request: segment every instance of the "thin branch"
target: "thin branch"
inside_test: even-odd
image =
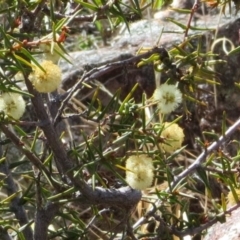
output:
[[[170,193],[170,189],[174,189],[179,183],[182,180],[189,175],[197,168],[201,165],[204,160],[206,160],[207,156],[219,147],[233,134],[234,134],[240,125],[240,117],[225,133],[224,135],[220,137],[217,141],[214,142],[200,154],[196,160],[186,169],[178,175],[175,177],[173,182],[171,182],[170,187],[165,191]],[[152,207],[149,211],[134,224],[133,227],[135,229],[146,221],[147,218],[153,214],[156,210],[156,208]],[[156,204],[157,205],[161,204],[161,200],[158,200]],[[231,211],[232,207],[230,210]]]
[[[84,78],[84,73],[82,77],[80,80],[79,80],[77,84],[70,89],[70,91],[68,91],[66,96],[65,97],[61,102],[61,104],[55,117],[53,123],[54,121],[54,125],[56,125],[57,124],[64,109],[66,105],[76,91],[77,89],[78,91],[79,86],[83,84],[82,83]]]
[[[34,240],[44,240],[48,239],[48,234],[47,236],[48,231],[48,227],[51,222],[55,216],[60,207],[58,204],[50,203],[44,208],[37,208],[35,218],[34,238]]]
[[[1,226],[0,227],[0,235],[2,240],[13,240],[9,235],[6,229]]]
[[[121,67],[125,68],[126,67],[130,65],[135,64],[142,60],[143,59],[149,58],[152,54],[159,54],[161,60],[163,60],[169,57],[168,53],[166,49],[162,47],[156,47],[145,53],[123,60],[110,63],[106,65],[91,69],[89,72],[83,74],[80,80],[70,89],[57,100],[62,102],[62,104],[57,115],[54,120],[54,124],[56,124],[57,123],[61,113],[62,113],[63,109],[67,102],[75,92],[77,90],[81,88],[83,82],[89,82],[93,80],[98,79],[103,76]],[[75,70],[75,71],[71,73],[70,78],[70,80],[78,75],[83,73],[78,69]],[[62,81],[66,83],[66,79]],[[67,78],[69,79],[69,75]]]
[[[137,63],[143,59],[149,58],[151,55],[155,54],[159,54],[159,56],[161,61],[164,62],[165,59],[169,57],[168,53],[166,49],[162,47],[156,47],[147,52],[130,58],[112,63],[107,64],[107,65],[96,68],[95,68],[90,71],[85,75],[84,82],[93,81],[91,80],[97,79],[106,74],[120,67],[125,67],[132,64],[136,64]]]
[[[137,239],[134,233],[133,229],[130,223],[129,222],[128,220],[127,229],[127,235],[133,240],[137,240],[138,238]]]
[[[4,133],[7,138],[9,138],[16,147],[31,161],[31,163],[39,169],[45,172],[46,176],[48,176],[48,180],[49,179],[56,190],[60,191],[61,187],[60,185],[53,180],[50,173],[47,169],[42,163],[39,159],[39,158],[34,155],[31,151],[27,150],[27,149],[24,144],[9,128],[3,124],[1,124],[0,127],[1,131]]]
[[[22,204],[21,203],[21,198],[17,196],[11,200],[10,207],[11,209],[14,213],[16,218],[21,226],[27,225],[29,221],[27,215],[27,214]],[[13,179],[12,174],[7,163],[7,162],[6,158],[0,165],[0,172],[4,173],[6,176],[5,180],[4,178],[4,183],[5,183],[8,196],[10,196],[18,192],[19,190]],[[33,234],[32,230],[30,226],[26,226],[22,231],[26,240],[32,240],[33,238]],[[7,239],[7,233],[4,234],[4,229],[0,229],[0,233],[2,231],[3,233],[3,237],[5,234],[5,239]],[[1,157],[3,156],[2,148],[0,145]]]
[[[78,177],[74,177],[72,169],[74,168],[73,160],[68,156],[66,151],[55,130],[51,122],[43,104],[41,95],[34,89],[28,78],[25,79],[28,90],[35,97],[31,98],[31,99],[38,118],[41,124],[41,129],[43,130],[44,134],[48,141],[48,143],[52,150],[54,154],[56,163],[62,168],[62,173],[68,177],[76,188],[79,189],[84,199],[93,204],[106,204],[115,206],[116,205],[124,207],[130,207],[137,203],[141,198],[141,192],[132,189],[128,187],[124,187],[119,189],[112,189],[96,188],[94,189],[86,184],[83,180]]]
[[[77,23],[84,22],[92,22],[98,20],[104,19],[108,19],[110,15],[110,17],[116,17],[115,15],[111,14],[111,12],[110,11],[107,15],[106,12],[114,3],[114,1],[109,1],[107,4],[101,7],[99,7],[98,12],[91,14],[81,15],[75,16],[72,20],[72,22],[79,22]],[[74,12],[70,15],[68,15],[62,14],[58,12],[54,12],[54,18],[59,20],[65,18],[67,18],[72,17],[70,16],[74,14]],[[43,13],[50,17],[51,16],[51,12],[48,6],[45,4],[42,10]],[[139,14],[133,12],[129,14],[126,13],[124,17],[127,19],[132,19],[135,17],[133,16],[139,17]]]
[[[178,231],[175,227],[171,227],[169,230],[175,235],[181,237],[183,237],[189,235],[193,236],[197,234],[202,232],[202,231],[207,229],[212,226],[220,220],[218,219],[220,219],[225,216],[232,213],[234,211],[240,207],[240,203],[238,203],[224,212],[221,213],[216,216],[212,219],[210,220],[206,223],[198,227],[192,228],[193,229],[188,229],[180,231]]]
[[[228,140],[231,135],[235,133],[237,129],[240,125],[240,117],[225,133],[225,134],[221,136],[218,140],[214,142],[199,155],[198,157],[190,166],[177,176],[174,179],[170,186],[171,189],[174,189],[181,180],[192,173],[195,169],[201,165],[204,160],[206,160],[207,156],[219,147],[226,141]]]
[[[53,152],[58,165],[61,166],[60,173],[64,173],[68,172],[69,177],[73,174],[71,170],[74,166],[72,162],[68,157],[62,142],[61,141],[55,130],[48,114],[47,113],[42,100],[41,94],[36,91],[33,87],[31,82],[30,82],[28,78],[25,79],[25,80],[29,93],[33,94],[34,97],[31,98],[37,117],[41,124],[40,126],[43,131],[48,143],[51,148]]]
[[[122,187],[118,189],[107,189],[99,187],[96,187],[93,191],[91,186],[86,185],[85,189],[83,194],[80,194],[80,196],[76,198],[77,202],[81,204],[101,204],[107,207],[112,206],[119,206],[123,208],[128,208],[134,206],[140,200],[142,195],[140,191],[136,190],[133,189],[128,186]],[[87,194],[84,192],[88,191],[88,193]]]
[[[58,205],[49,203],[45,209],[40,206],[38,206],[35,218],[34,240],[43,240],[47,239],[47,230],[48,226],[54,217],[59,207]],[[45,172],[52,184],[58,192],[61,191],[61,186],[53,181],[49,172],[39,159],[31,152],[24,148],[24,145],[19,138],[4,125],[0,125],[0,128],[6,137],[10,138],[11,140],[19,150],[23,152],[28,159],[39,169]],[[17,219],[18,219],[21,226],[27,224],[28,222],[24,208],[20,204],[19,206],[20,199],[17,197],[12,200],[12,207],[15,213]],[[4,173],[9,177],[5,180],[8,187],[9,195],[17,192],[16,186],[11,177],[11,173],[4,169]],[[33,234],[30,225],[23,230],[26,240],[33,240]],[[0,171],[3,166],[0,164]]]
[[[80,15],[75,17],[72,21],[77,22],[91,22],[95,19],[98,20],[103,19],[107,19],[107,16],[105,14],[97,15],[97,17],[96,18],[96,14],[90,14],[86,15]],[[70,16],[56,12],[54,12],[54,17],[59,20],[65,18],[70,17]],[[46,15],[50,17],[51,13],[50,14],[50,9],[45,5],[43,9],[42,8],[42,12],[46,14]]]
[[[36,7],[33,12],[34,16],[38,16],[38,15],[42,10],[42,8],[46,5],[46,1],[48,0],[43,0],[41,1],[40,1],[38,5]]]
[[[195,0],[195,4],[194,2],[193,6],[191,10],[191,13],[188,21],[186,30],[184,34],[184,42],[186,38],[187,38],[189,29],[190,29],[192,20],[195,12],[196,12],[199,7],[200,1],[201,0]]]

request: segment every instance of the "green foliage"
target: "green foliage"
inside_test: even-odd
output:
[[[204,121],[217,106],[212,95],[221,98],[217,91],[222,87],[215,69],[228,62],[222,56],[206,48],[202,35],[198,31],[204,28],[182,23],[174,19],[167,19],[183,30],[184,40],[166,49],[162,47],[142,48],[136,56],[84,71],[73,84],[50,93],[38,93],[30,79],[36,68],[43,72],[41,81],[49,81],[49,70],[42,67],[42,62],[48,54],[74,64],[68,53],[67,39],[72,37],[72,31],[77,25],[89,22],[94,23],[96,33],[92,34],[87,43],[80,43],[82,50],[93,46],[98,38],[103,35],[106,20],[112,31],[124,23],[130,32],[130,21],[143,18],[145,9],[160,9],[168,6],[172,1],[107,1],[103,0],[85,1],[21,1],[3,1],[0,5],[1,22],[0,31],[0,93],[17,93],[22,95],[27,104],[25,115],[19,121],[7,114],[6,108],[13,106],[6,102],[0,108],[0,234],[5,240],[11,237],[24,240],[33,239],[34,233],[38,239],[129,239],[150,237],[172,239],[174,235],[180,238],[184,236],[203,234],[199,227],[205,230],[210,226],[209,222],[225,221],[225,215],[229,207],[226,198],[228,191],[232,192],[234,200],[238,202],[239,138],[235,133],[239,126],[239,121],[228,131],[231,121],[226,110],[217,115],[221,119],[204,131],[199,125],[200,120]],[[141,91],[141,83],[133,83],[129,92],[124,92],[120,89],[111,93],[95,80],[107,78],[110,71],[123,72],[130,66],[137,69],[152,66],[157,77],[160,73],[165,84],[177,86],[182,95],[181,106],[166,114],[161,113],[161,101],[174,102],[174,93],[168,92],[157,100]],[[135,173],[133,169],[127,169],[125,163],[129,156],[146,155],[153,160],[155,178],[152,185],[141,194],[138,190],[126,188],[128,184],[124,177],[127,171]],[[162,134],[167,129],[165,122],[170,122],[169,127],[178,124],[184,129],[185,139],[183,146],[171,153],[167,152],[163,145],[172,146],[178,133],[170,130],[169,137]],[[221,6],[223,12],[232,1],[205,1],[214,7]],[[226,53],[227,58],[239,55],[239,48],[235,48]],[[107,105],[101,101],[101,92],[110,96]],[[176,9],[176,11],[192,16],[195,11]],[[81,101],[80,95],[87,95],[86,101]],[[195,31],[196,34],[188,35],[189,30]],[[214,102],[208,104],[208,97]],[[238,3],[233,1],[239,10]],[[196,116],[195,122],[190,120]],[[198,127],[195,133],[193,127]]]

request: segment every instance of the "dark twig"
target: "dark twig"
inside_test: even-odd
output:
[[[132,227],[130,223],[129,222],[128,220],[127,227],[127,235],[133,240],[137,240],[137,238],[136,238]]]
[[[56,190],[60,191],[61,187],[53,180],[50,173],[47,169],[37,157],[30,151],[25,147],[23,142],[6,126],[2,124],[0,127],[1,131],[4,133],[7,138],[11,139],[12,143],[30,160],[33,165],[39,169],[40,169],[45,172],[46,175],[51,182],[51,183],[55,188]]]
[[[37,16],[42,10],[42,8],[46,5],[46,1],[48,0],[42,0],[37,6],[34,10],[33,12],[34,16]]]
[[[184,42],[186,38],[187,38],[189,29],[190,29],[192,20],[195,12],[196,12],[199,7],[200,3],[200,0],[195,0],[195,3],[194,3],[192,8],[191,11],[190,17],[189,17],[186,30],[184,34]]]
[[[183,179],[189,175],[197,168],[201,165],[204,160],[206,160],[207,156],[223,144],[231,135],[235,133],[237,129],[240,125],[240,117],[225,133],[225,134],[218,139],[218,140],[214,142],[200,154],[198,158],[186,169],[174,178],[174,180],[171,184],[170,187],[171,188],[166,189],[166,192],[170,192],[170,189],[173,190]],[[133,227],[134,229],[136,228],[145,222],[148,217],[154,212],[154,207],[152,207],[146,214],[135,223]],[[231,208],[227,211],[232,211],[236,208]],[[159,201],[155,204],[157,205],[161,204],[159,199]],[[203,229],[200,227],[202,230],[207,228],[207,226],[206,225]],[[213,224],[216,222],[212,223]]]
[[[181,180],[192,173],[195,169],[201,165],[204,160],[206,160],[207,156],[223,144],[230,136],[236,132],[236,130],[240,125],[240,119],[238,119],[225,133],[224,135],[220,137],[217,141],[213,142],[209,147],[205,149],[191,165],[181,173],[177,176],[176,176],[174,180],[171,184],[171,189],[174,189]]]
[[[152,54],[158,53],[160,57],[160,59],[164,59],[168,57],[168,53],[165,48],[160,47],[156,47],[151,50],[143,54],[138,55],[127,59],[110,63],[106,65],[91,69],[89,72],[83,74],[83,75],[79,81],[70,89],[60,97],[59,101],[61,101],[65,104],[62,104],[59,110],[57,115],[54,120],[54,124],[56,124],[57,123],[61,113],[62,113],[63,108],[67,102],[75,92],[77,90],[81,88],[82,86],[82,82],[88,82],[93,80],[98,79],[103,76],[110,72],[111,72],[121,67],[125,67],[133,64],[139,63],[138,62],[145,58],[149,58]],[[79,71],[77,68],[76,72],[79,73]],[[75,76],[75,72],[71,74]]]
[[[169,56],[167,51],[165,48],[161,47],[156,47],[145,53],[132,57],[128,59],[119,61],[112,63],[107,64],[107,65],[96,68],[93,69],[86,74],[84,78],[84,82],[87,82],[92,80],[97,79],[106,74],[120,67],[125,67],[132,64],[137,63],[143,59],[145,58],[149,58],[151,55],[156,53],[159,54],[161,60],[163,60],[167,57]]]
[[[108,19],[109,16],[111,16],[111,12],[108,12],[108,14],[105,13],[111,8],[114,3],[115,2],[110,0],[106,4],[99,8],[97,12],[92,14],[80,15],[74,17],[74,19],[72,19],[72,22],[79,22],[77,23],[84,22],[92,22],[96,20],[107,19]],[[72,16],[71,15],[75,13],[75,11],[70,15],[66,15],[58,12],[54,12],[54,18],[59,20],[64,18],[68,18]],[[46,4],[45,4],[42,10],[43,13],[50,17],[51,15],[51,14],[50,10]],[[125,17],[127,19],[132,19],[134,13],[127,14],[126,12]],[[113,15],[112,13],[112,17],[117,17]],[[78,10],[79,6],[77,9],[74,10]],[[135,15],[137,16],[136,12]]]
[[[41,125],[41,129],[43,130],[44,134],[48,141],[49,145],[53,151],[56,163],[60,166],[63,174],[67,176],[75,187],[80,190],[83,200],[93,204],[107,204],[110,206],[132,207],[134,205],[141,199],[141,192],[132,189],[128,187],[124,187],[119,189],[112,189],[96,188],[93,190],[91,186],[87,185],[83,180],[78,177],[74,177],[72,169],[75,167],[71,158],[67,156],[67,153],[54,128],[45,109],[42,99],[41,95],[34,89],[28,78],[25,79],[28,90],[35,97],[31,98],[31,99],[38,118],[41,123],[46,123]]]
[[[1,226],[0,227],[0,235],[2,240],[12,240],[12,239],[9,235],[6,229]]]
[[[60,117],[66,105],[72,96],[76,91],[82,83],[84,78],[84,73],[82,77],[77,83],[78,84],[74,84],[76,85],[69,90],[71,91],[68,91],[66,96],[65,97],[62,101],[57,113],[55,117],[53,122],[55,126],[57,124]]]
[[[185,230],[179,231],[174,227],[170,228],[170,230],[173,234],[177,236],[182,237],[189,235],[193,236],[197,234],[202,232],[202,231],[207,229],[212,226],[220,220],[218,219],[220,219],[225,216],[232,213],[234,211],[240,207],[240,203],[236,204],[238,205],[235,205],[224,212],[221,213],[216,216],[212,219],[210,220],[206,223],[198,227],[197,227],[190,229],[189,228]]]
[[[34,238],[34,240],[44,240],[48,239],[48,234],[47,236],[48,231],[47,230],[49,225],[59,209],[59,205],[58,204],[50,203],[44,208],[45,207],[40,208],[37,208],[35,218]]]
[[[193,236],[202,232],[202,231],[207,229],[216,223],[224,216],[230,214],[234,211],[240,207],[240,203],[238,203],[224,212],[222,212],[214,217],[214,218],[205,223],[198,227],[190,228],[188,228],[184,230],[179,231],[176,227],[171,225],[171,226],[166,224],[162,218],[158,215],[157,214],[153,214],[153,216],[159,223],[160,221],[160,226],[162,226],[164,228],[168,229],[169,233],[173,234],[181,238],[188,235]]]
[[[19,196],[15,196],[11,201],[10,205],[11,209],[14,213],[16,218],[19,222],[20,226],[23,226],[29,223],[28,218],[25,210],[23,205],[19,202],[21,202],[21,198]],[[0,165],[0,172],[4,173],[6,176],[5,180],[4,178],[4,183],[5,183],[8,196],[10,196],[17,193],[19,190],[16,184],[15,183],[8,165],[6,158]],[[32,240],[33,238],[33,234],[32,230],[30,226],[26,226],[23,230],[23,233],[26,240]],[[0,234],[2,230],[2,232],[1,236],[5,236],[4,239],[8,239],[7,234],[7,232],[4,232],[0,227]],[[3,157],[3,153],[1,145],[0,147],[0,152],[1,158]]]
[[[95,19],[98,20],[103,19],[107,19],[107,16],[103,14],[100,15],[100,14],[96,16],[95,14],[90,14],[86,15],[83,15],[77,16],[71,21],[78,22],[91,22]],[[59,20],[65,18],[69,17],[71,16],[67,16],[67,15],[55,12],[54,13],[54,17]],[[50,9],[45,5],[43,9],[42,8],[42,12],[46,14],[48,16],[50,16]]]

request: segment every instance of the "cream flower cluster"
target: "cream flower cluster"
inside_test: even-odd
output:
[[[171,153],[175,151],[180,148],[181,148],[184,138],[184,136],[183,129],[177,125],[179,124],[166,122],[165,124],[164,122],[164,128],[162,132],[161,133],[161,137],[163,137],[165,143],[161,143],[161,148],[166,152]]]
[[[170,113],[176,109],[182,101],[182,95],[179,89],[174,85],[170,85],[165,83],[166,84],[163,84],[154,91],[152,99],[158,103],[158,106],[161,113],[166,114]]]
[[[58,43],[52,42],[54,43],[50,43],[42,44],[40,45],[40,49],[44,52],[43,54],[43,58],[47,60],[51,61],[56,64],[57,64],[60,58],[60,55],[57,53],[62,51],[58,45],[56,44]]]
[[[22,96],[23,95],[21,95],[17,93],[2,93],[0,96],[0,111],[2,111],[7,115],[17,120],[21,118],[25,111],[25,102]]]
[[[58,43],[54,42],[53,38],[53,34],[51,33],[47,35],[40,39],[40,43],[39,47],[43,52],[43,58],[46,60],[52,61],[53,63],[57,64],[59,60],[61,57],[59,54],[59,53],[63,55],[64,55],[64,53],[60,47],[59,47]],[[57,35],[56,33],[56,39],[60,38],[59,37],[58,33]]]
[[[59,86],[61,82],[62,74],[61,69],[55,64],[51,61],[44,61],[41,63],[41,67],[46,71],[44,71],[37,66],[34,65],[33,67],[33,71],[30,75],[29,78],[35,88],[38,92],[45,93],[49,93],[55,91]]]
[[[129,185],[131,187],[134,189],[143,190],[151,186],[154,177],[153,168],[154,170],[152,159],[146,155],[142,154],[143,155],[137,155],[131,156],[127,159],[126,164],[126,170],[127,168],[126,175],[126,181]]]

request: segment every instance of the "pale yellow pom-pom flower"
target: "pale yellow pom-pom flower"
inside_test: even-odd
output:
[[[54,91],[58,88],[61,83],[62,73],[60,68],[55,64],[51,61],[43,61],[41,64],[42,68],[46,71],[44,72],[43,70],[36,66],[33,66],[33,71],[30,75],[29,78],[35,88],[38,92],[45,93],[49,93]]]
[[[39,49],[43,51],[43,58],[46,60],[52,61],[53,63],[57,64],[58,62],[61,57],[59,54],[64,55],[64,53],[60,47],[58,46],[63,44],[55,42],[53,37],[53,33],[51,33],[40,39]],[[55,38],[57,39],[59,38],[59,34],[56,34]]]
[[[159,109],[161,113],[166,114],[170,113],[176,109],[182,101],[182,94],[178,88],[174,85],[170,85],[165,83],[165,84],[160,85],[154,92],[152,97],[153,101],[156,101],[158,105]]]
[[[0,111],[2,111],[7,115],[17,120],[21,118],[25,111],[25,102],[22,96],[23,95],[21,95],[17,93],[2,93],[0,96]]]
[[[165,151],[169,153],[171,153],[180,148],[181,148],[184,137],[183,129],[177,124],[175,123],[171,123],[168,122],[164,123],[164,128],[162,132],[161,133],[161,137],[163,137],[165,143],[161,143],[161,148]]]
[[[134,189],[143,190],[151,186],[154,177],[153,168],[154,170],[152,159],[146,155],[142,154],[143,155],[139,155],[131,156],[127,159],[126,164],[126,170],[127,168],[126,175],[126,181],[129,185],[131,187]]]

